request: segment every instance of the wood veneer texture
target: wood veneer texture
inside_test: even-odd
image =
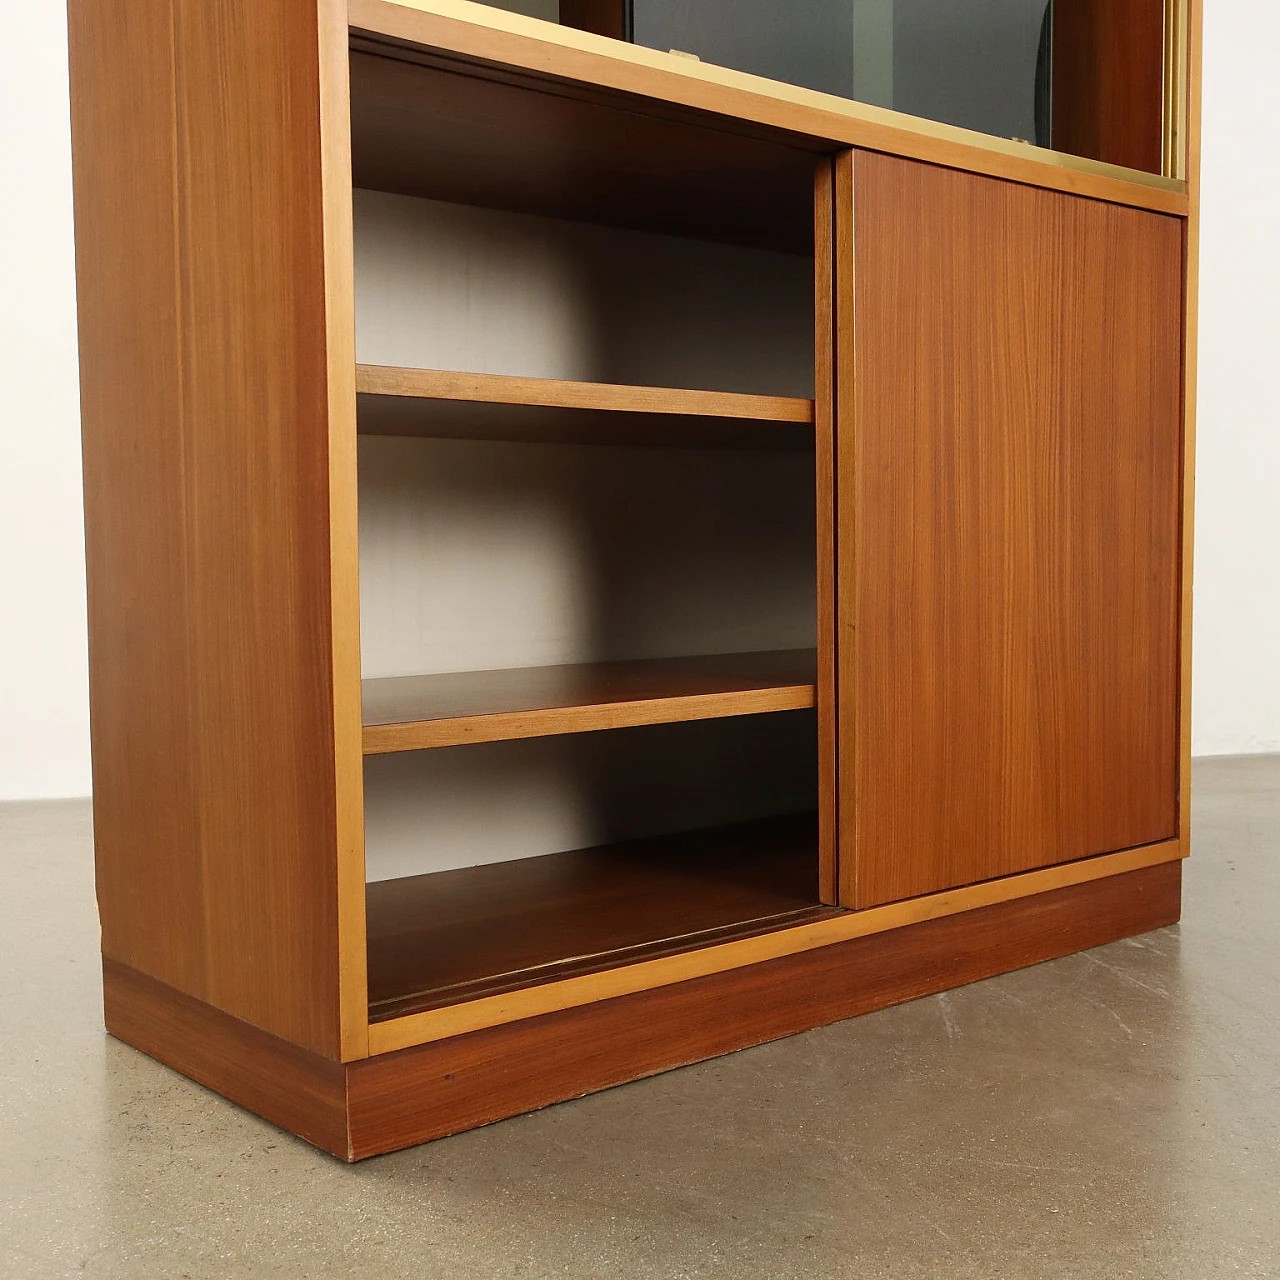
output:
[[[813,403],[807,399],[695,390],[616,385],[503,375],[362,365],[356,369],[360,431],[364,434],[605,444],[643,444],[696,447],[745,447],[807,450],[813,447]]]
[[[354,1158],[390,1151],[614,1085],[1173,923],[1180,912],[1181,863],[1174,862],[673,985],[367,1059],[348,1067],[350,1147]]]
[[[1164,123],[1165,0],[1074,0],[1054,6],[1053,27],[1052,117],[1053,145],[1057,150],[1156,174],[1162,169]]]
[[[800,814],[373,883],[368,886],[370,998],[372,1019],[379,1021],[481,995],[604,968],[626,957],[639,960],[690,949],[790,923],[817,905],[816,822],[812,814]]]
[[[343,1159],[353,1160],[387,1152],[700,1060],[1174,923],[1180,912],[1181,862],[1171,862],[742,968],[340,1065],[260,1030],[111,960],[104,961],[107,1020],[111,1034]]]
[[[238,1104],[339,1157],[348,1159],[346,1069],[341,1063],[262,1030],[114,960],[103,957],[103,980],[106,1029],[114,1036]]]
[[[820,896],[823,903],[834,904],[839,901],[838,841],[838,771],[836,649],[837,644],[835,442],[837,411],[835,371],[836,262],[850,247],[839,240],[835,216],[835,161],[824,158],[814,168],[814,224],[815,388],[813,433],[815,493],[816,651],[816,681],[819,844],[818,851]]]
[[[841,383],[853,376],[851,412],[841,424],[838,486],[841,559],[841,742],[853,742],[856,758],[842,757],[841,810],[846,904],[868,906],[1093,854],[1157,842],[1176,834],[1179,673],[1182,225],[1175,219],[869,153],[858,153],[852,183],[840,193],[856,224],[853,320],[839,353]]]
[[[814,705],[815,655],[811,649],[580,664],[431,675],[375,678],[364,680],[364,754],[628,727],[809,708]]]
[[[362,45],[351,52],[353,180],[361,188],[805,254],[812,249],[810,189],[815,142],[743,134],[720,122],[673,119],[667,110],[642,111],[598,91],[574,94],[509,70],[476,75],[460,64],[429,66]]]
[[[358,779],[338,777],[357,742],[348,546],[334,548],[355,499],[350,287],[336,211],[346,197],[332,33],[347,29],[344,5],[206,0],[72,0],[70,14],[98,855],[108,1024],[115,1034],[350,1159],[1175,920],[1181,869],[1167,864],[340,1066],[331,1059],[361,1051],[350,1026],[358,983]],[[707,151],[741,191],[777,165],[807,198],[813,156],[849,142],[901,148],[955,170],[870,154],[839,158],[832,236],[839,294],[857,266],[858,314],[836,316],[840,554],[840,679],[858,677],[867,695],[841,704],[866,749],[841,754],[842,818],[868,873],[853,889],[875,901],[1173,835],[1170,727],[1177,710],[1173,596],[1190,588],[1177,549],[1179,333],[1184,251],[1194,280],[1195,231],[1141,207],[1186,214],[1188,196],[826,110],[809,99],[488,30],[456,17],[355,0],[351,12],[409,60],[451,59],[451,72],[615,112],[583,123],[591,169],[564,206],[575,217],[618,196],[597,186],[620,117],[642,105],[686,133],[675,144],[690,175]],[[685,232],[718,236],[708,211],[757,220],[730,230],[802,249],[811,233],[779,206],[726,212],[709,182]],[[912,359],[962,352],[965,377],[921,377]],[[488,198],[466,156],[450,175],[464,198]],[[523,176],[532,200],[559,199],[534,171]],[[949,685],[930,643],[959,658]],[[859,363],[883,343],[880,383]],[[942,569],[916,580],[925,548]],[[494,146],[491,122],[468,137]]]
[[[275,0],[72,0],[69,11],[83,426],[97,878],[105,955],[299,1044],[335,1055],[339,1050],[337,849],[336,764],[330,509],[329,379],[318,8]]]

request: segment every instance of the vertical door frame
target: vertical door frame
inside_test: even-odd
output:
[[[369,1054],[360,642],[353,217],[348,14],[344,0],[318,0],[318,24],[323,238],[328,374],[329,521],[331,569],[332,684],[334,739],[340,1047],[342,1061],[360,1060]]]
[[[832,367],[833,409],[832,437],[835,448],[832,475],[835,575],[831,647],[835,670],[831,678],[836,701],[833,811],[837,828],[837,904],[849,908],[857,907],[857,826],[854,811],[857,754],[860,748],[856,728],[857,682],[840,679],[840,672],[852,670],[857,637],[853,623],[856,561],[853,524],[848,515],[853,490],[840,487],[841,458],[851,455],[856,427],[854,411],[855,297],[854,285],[855,149],[847,148],[833,158],[831,187],[832,323],[827,338]]]
[[[1168,0],[1180,15],[1179,30],[1172,42],[1179,51],[1180,82],[1173,119],[1182,116],[1182,133],[1174,135],[1178,144],[1176,159],[1187,187],[1189,210],[1184,222],[1184,254],[1183,365],[1184,385],[1182,459],[1180,647],[1178,833],[1185,856],[1190,850],[1191,828],[1191,718],[1194,549],[1194,468],[1197,415],[1197,385],[1201,137],[1201,89],[1203,0]]]
[[[822,903],[834,905],[842,901],[838,847],[840,788],[838,742],[839,697],[836,648],[837,589],[836,452],[837,396],[835,334],[837,326],[836,278],[840,253],[837,235],[836,161],[824,157],[815,167],[814,200],[815,407],[814,418],[817,598],[816,618],[819,845],[819,893]]]

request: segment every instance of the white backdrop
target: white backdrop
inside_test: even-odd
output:
[[[0,799],[85,795],[89,790],[86,672],[64,11],[59,0],[9,10],[6,64],[0,82],[0,170],[10,176],[0,208],[0,703]],[[1197,525],[1194,746],[1199,754],[1280,750],[1280,434],[1274,387],[1280,356],[1280,255],[1273,229],[1280,179],[1267,160],[1280,133],[1280,106],[1272,55],[1280,43],[1280,11],[1252,0],[1215,0],[1208,8],[1205,53],[1204,179]]]
[[[1252,0],[1210,0],[1206,7],[1202,194],[1201,321],[1196,523],[1193,748],[1199,754],[1280,751],[1280,413],[1277,409],[1277,372],[1280,368],[1280,246],[1276,234],[1280,173],[1272,159],[1280,132],[1280,91],[1274,57],[1280,45],[1280,8]]]
[[[0,204],[0,799],[84,795],[90,791],[84,591],[68,111],[64,5],[58,0],[6,7],[7,47],[0,79],[0,173],[7,175]]]

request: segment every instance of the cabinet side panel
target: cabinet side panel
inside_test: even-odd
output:
[[[263,1029],[325,1054],[339,1052],[334,717],[329,545],[328,382],[316,0],[273,0],[248,6],[227,0],[73,0],[71,24],[84,389],[100,896],[106,954]]]
[[[185,990],[203,994],[205,977],[191,693],[192,657],[188,625],[187,540],[177,250],[177,123],[172,14],[169,0],[75,0],[68,6],[75,212],[97,890],[104,952]]]
[[[840,683],[856,682],[855,761],[840,812],[852,797],[858,907],[1170,838],[1176,833],[1180,466],[1182,225],[1177,219],[880,156],[860,154],[856,172],[855,388],[852,421],[841,426],[840,524],[853,530],[854,581],[842,605],[858,639]]]

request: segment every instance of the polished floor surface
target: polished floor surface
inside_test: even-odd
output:
[[[1199,761],[1195,778],[1195,841],[1181,925],[352,1167],[343,1166],[105,1036],[101,1028],[87,802],[0,806],[0,1276],[189,1280],[478,1277],[755,1278],[946,1280],[1280,1277],[1280,756]]]

